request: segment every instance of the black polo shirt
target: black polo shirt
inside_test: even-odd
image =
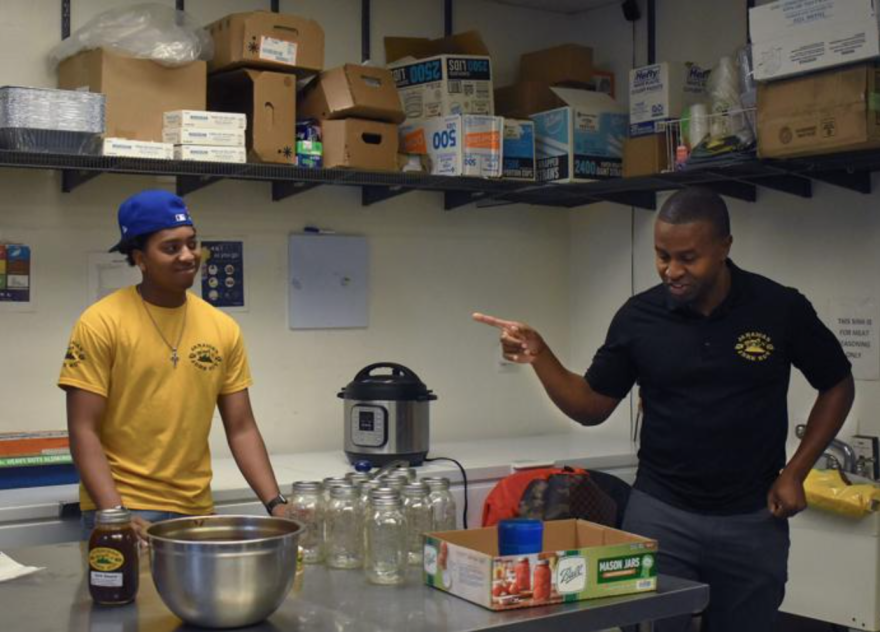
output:
[[[727,298],[707,317],[685,306],[676,305],[662,283],[631,298],[617,313],[610,326],[605,344],[599,349],[585,377],[594,391],[615,398],[624,398],[637,381],[643,402],[643,422],[636,488],[674,506],[699,513],[725,515],[755,511],[766,505],[766,494],[786,461],[785,447],[788,424],[787,397],[791,365],[796,366],[819,392],[836,385],[850,373],[850,364],[834,335],[819,319],[809,301],[796,290],[742,270],[728,260],[732,283]]]

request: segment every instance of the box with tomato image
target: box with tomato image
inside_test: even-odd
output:
[[[424,544],[424,581],[429,585],[492,610],[502,610],[576,601],[656,590],[657,582],[655,558],[658,548],[655,540],[581,520],[544,521],[543,545],[541,553],[499,556],[497,529],[493,527],[479,529],[426,533]]]

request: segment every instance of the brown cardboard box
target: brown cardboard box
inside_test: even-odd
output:
[[[495,109],[497,115],[511,118],[526,119],[533,114],[565,106],[567,104],[553,92],[550,85],[543,82],[519,82],[513,85],[496,89],[494,93]]]
[[[263,11],[230,14],[206,27],[213,38],[215,50],[214,57],[209,63],[208,70],[212,72],[242,67],[259,68],[308,75],[323,70],[324,54],[324,31],[316,21],[293,15]]]
[[[331,120],[322,122],[323,159],[325,168],[344,167],[380,171],[397,171],[398,139],[398,126],[394,124],[350,118],[339,120]]]
[[[412,57],[419,59],[441,55],[477,55],[490,56],[489,52],[478,31],[474,30],[432,40],[425,38],[401,37],[385,37],[384,42],[386,57],[386,63],[390,64],[404,57]]]
[[[162,142],[163,113],[167,111],[184,109],[204,111],[206,104],[206,62],[198,61],[179,67],[167,67],[152,61],[122,56],[103,49],[96,49],[82,52],[61,62],[58,68],[58,86],[63,89],[87,89],[92,92],[100,92],[106,96],[106,136],[146,141]]]
[[[583,88],[590,87],[593,72],[592,65],[592,48],[575,44],[564,44],[555,47],[523,54],[520,61],[520,81],[538,81],[554,86],[561,86]]]
[[[664,133],[634,138],[627,138],[624,143],[623,158],[623,177],[632,177],[647,176],[660,173],[668,169],[667,139]]]
[[[255,161],[291,164],[295,162],[296,114],[296,78],[286,73],[244,69],[210,75],[208,86],[208,103],[211,110],[229,112],[241,112],[247,114],[246,142],[250,158]]]
[[[880,67],[868,63],[770,83],[759,84],[757,117],[759,156],[767,158],[783,158],[831,153],[880,147],[880,118],[878,114],[880,82]]]
[[[350,64],[323,72],[301,98],[299,104],[299,117],[303,119],[312,118],[322,120],[328,120],[352,117],[396,123],[401,123],[405,117],[391,71],[386,69]]]

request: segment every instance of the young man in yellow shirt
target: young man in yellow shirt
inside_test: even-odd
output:
[[[210,486],[212,474],[208,437],[215,406],[219,407],[230,449],[245,479],[272,515],[285,516],[287,502],[279,489],[251,408],[248,391],[252,381],[240,329],[232,318],[187,291],[194,283],[200,264],[201,254],[192,221],[183,199],[165,191],[148,189],[129,198],[118,209],[121,240],[111,251],[120,251],[142,272],[141,284],[119,290],[87,308],[73,329],[58,385],[66,391],[71,450],[81,478],[80,497],[85,537],[94,525],[94,510],[123,506],[134,512],[136,524],[182,516],[211,514],[214,510]]]

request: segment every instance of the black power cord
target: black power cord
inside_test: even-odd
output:
[[[449,461],[455,464],[461,472],[463,484],[463,495],[464,499],[463,508],[463,519],[462,523],[465,530],[468,530],[468,523],[467,519],[468,509],[468,484],[466,472],[462,465],[454,459],[446,457],[437,457],[429,458],[425,457],[424,462],[443,461]]]

